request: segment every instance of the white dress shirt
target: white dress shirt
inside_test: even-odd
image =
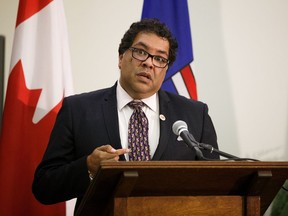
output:
[[[142,108],[148,120],[149,127],[148,132],[148,137],[150,149],[150,154],[152,159],[158,145],[160,133],[159,109],[159,101],[158,94],[156,93],[148,98],[140,100],[145,103],[146,106],[143,106]],[[119,80],[116,89],[117,105],[119,125],[119,129],[120,137],[122,145],[122,148],[128,148],[128,128],[129,120],[133,112],[133,108],[129,107],[127,104],[133,100],[130,96],[121,86]],[[129,160],[128,154],[125,154],[126,160]]]

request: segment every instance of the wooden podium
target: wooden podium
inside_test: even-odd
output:
[[[103,215],[124,216],[160,216],[211,215],[231,215],[235,216],[239,215],[263,215],[278,192],[288,177],[288,162],[235,162],[231,161],[227,162],[219,161],[215,162],[207,161],[193,161],[189,162],[169,161],[149,161],[147,162],[103,162],[99,167],[95,177],[88,189],[76,213],[77,216]]]

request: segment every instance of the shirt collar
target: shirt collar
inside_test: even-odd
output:
[[[116,89],[117,101],[117,106],[119,111],[121,111],[129,102],[133,100],[133,98],[124,90],[120,84],[119,80],[118,80]],[[147,98],[141,99],[141,101],[145,103],[149,108],[155,112],[157,111],[157,102],[158,98],[157,93],[156,93],[151,96]]]

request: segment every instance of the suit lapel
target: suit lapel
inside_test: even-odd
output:
[[[170,101],[165,92],[160,90],[158,94],[159,94],[159,112],[160,130],[160,134],[159,143],[152,160],[160,160],[163,153],[167,147],[168,146],[169,136],[171,136],[172,131],[171,129],[172,123],[171,118],[168,118],[172,115],[170,112],[169,105]]]
[[[106,129],[111,143],[110,144],[116,149],[122,148],[120,139],[119,130],[118,114],[117,109],[116,89],[116,83],[107,93],[104,97],[104,99],[102,108],[104,119]],[[125,160],[124,156],[120,156],[120,160]]]

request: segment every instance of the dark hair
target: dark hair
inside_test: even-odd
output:
[[[119,55],[123,54],[127,49],[129,49],[138,33],[141,32],[145,32],[154,33],[159,36],[167,39],[169,43],[169,65],[171,66],[176,59],[176,54],[178,46],[177,40],[176,39],[165,24],[160,22],[158,19],[143,19],[142,21],[136,22],[131,25],[129,29],[124,35],[119,46],[118,51]]]

